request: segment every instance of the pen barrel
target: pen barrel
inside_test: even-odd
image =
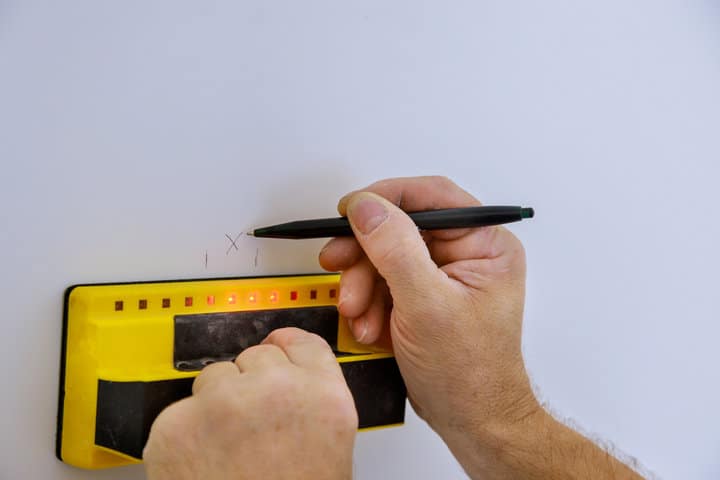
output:
[[[295,221],[258,229],[254,232],[255,236],[269,238],[281,238],[290,239],[303,238],[307,239],[312,238],[318,238],[335,237],[352,235],[352,229],[348,220],[344,217],[333,218]]]
[[[436,210],[410,213],[409,215],[420,230],[430,230],[460,228],[468,228],[497,225],[521,221],[524,217],[523,212],[524,208],[517,206],[488,206],[484,207],[471,207]]]
[[[480,206],[408,213],[410,217],[420,230],[428,230],[466,228],[473,228],[510,223],[533,217],[534,213],[533,208],[524,208],[516,206]],[[256,229],[252,233],[257,237],[293,239],[301,239],[351,236],[353,232],[347,217],[295,221]]]

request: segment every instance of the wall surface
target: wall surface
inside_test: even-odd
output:
[[[0,479],[141,479],[141,467],[83,473],[53,458],[63,289],[72,283],[315,272],[320,241],[276,242],[243,238],[236,252],[225,239],[262,223],[333,214],[336,201],[343,193],[384,177],[439,173],[450,176],[487,203],[535,206],[537,218],[512,227],[527,247],[529,270],[524,349],[535,383],[553,409],[635,457],[663,478],[720,479],[720,319],[717,308],[720,230],[716,216],[720,192],[720,7],[710,0],[493,2],[351,1],[127,2],[0,0],[0,299],[2,303],[0,354],[5,380],[0,401]],[[406,427],[359,435],[356,452],[356,478],[463,478],[462,470],[427,426],[409,412]]]

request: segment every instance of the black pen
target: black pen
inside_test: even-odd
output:
[[[489,226],[515,222],[534,216],[534,209],[516,206],[479,206],[414,212],[408,214],[420,230],[433,230]],[[246,233],[255,237],[293,239],[302,239],[347,236],[352,236],[353,232],[347,217],[331,218],[294,221],[255,229]]]

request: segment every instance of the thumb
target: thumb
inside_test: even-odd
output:
[[[357,240],[371,262],[386,281],[392,295],[396,302],[414,302],[418,297],[429,296],[437,282],[441,272],[433,261],[417,227],[407,214],[390,202],[374,193],[360,192],[351,197],[347,204],[347,215]]]

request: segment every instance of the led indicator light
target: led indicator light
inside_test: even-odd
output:
[[[138,308],[142,310],[147,309],[147,300],[145,299],[140,299],[138,302]]]
[[[210,305],[214,305],[215,303],[215,297],[212,295],[208,295],[207,298],[207,304]]]
[[[310,291],[310,299],[316,299],[317,297],[317,290],[314,289]]]
[[[119,300],[121,301],[115,301],[115,311],[122,311],[123,309],[123,301]]]
[[[291,291],[290,294],[290,300],[297,300],[298,296],[298,292],[296,291]]]
[[[330,289],[329,292],[329,297],[331,298],[335,298],[336,296],[336,289]]]
[[[251,303],[256,303],[258,299],[258,294],[254,292],[252,293],[250,293],[248,297],[248,302]]]
[[[236,295],[234,294],[230,294],[228,298],[228,304],[232,304],[231,305],[236,303]]]
[[[278,292],[276,291],[272,291],[269,296],[269,300],[271,303],[275,303],[278,301],[279,297]]]
[[[193,304],[193,297],[185,297],[185,306],[187,307],[191,307]]]
[[[170,308],[170,299],[168,298],[163,298],[162,301],[162,308]]]

